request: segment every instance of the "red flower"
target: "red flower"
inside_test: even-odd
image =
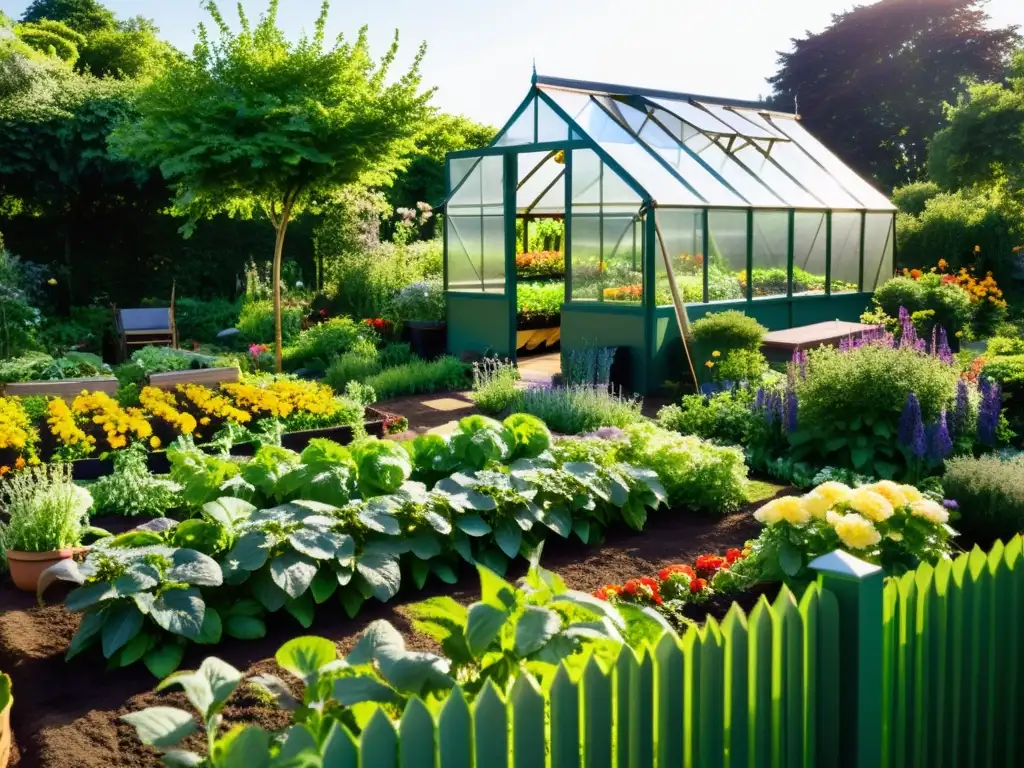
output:
[[[617,596],[624,589],[620,586],[611,584],[608,584],[600,588],[593,593],[595,597],[604,600],[608,600]]]
[[[725,559],[717,555],[707,554],[698,557],[695,564],[695,569],[697,573],[706,577],[712,575],[723,567],[726,563]]]
[[[625,582],[624,589],[628,594],[635,595],[640,584],[639,580],[634,578],[635,579],[630,579]]]
[[[676,564],[660,569],[658,573],[658,578],[662,581],[669,579],[674,573],[682,573],[693,579],[696,575],[691,567],[687,565],[677,564]]]
[[[657,604],[662,604],[662,599],[660,595],[659,585],[655,580],[649,577],[641,577],[641,584],[645,587],[650,590],[650,598]]]
[[[921,278],[922,273],[920,269],[911,269],[910,274],[911,278],[916,279],[914,280]]]
[[[326,309],[321,309],[319,312],[320,317],[327,317],[327,313],[328,314]]]
[[[743,559],[745,555],[742,551],[736,548],[729,548],[726,553],[726,562],[730,565],[739,560]]]
[[[703,590],[707,587],[707,581],[702,578],[696,578],[691,581],[690,586],[690,590],[692,594],[697,594]]]

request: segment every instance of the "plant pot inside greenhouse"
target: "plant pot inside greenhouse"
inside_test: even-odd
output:
[[[418,356],[425,359],[435,359],[445,354],[447,345],[446,322],[420,321],[407,321],[404,326],[403,337],[410,345],[411,351]]]

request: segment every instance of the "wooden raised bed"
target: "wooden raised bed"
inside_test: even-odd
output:
[[[344,445],[350,443],[354,439],[352,427],[346,424],[332,427],[286,433],[282,437],[282,447],[301,452],[314,438],[326,438]],[[71,462],[74,480],[94,480],[113,473],[113,463],[111,459],[87,458]],[[368,435],[380,437],[385,436],[385,422],[392,415],[367,407],[365,411],[364,427]],[[164,451],[150,453],[147,458],[149,470],[155,474],[167,474],[170,470],[170,463]],[[238,443],[231,448],[231,456],[253,456],[255,450],[253,443]]]
[[[10,397],[21,397],[40,396],[59,397],[66,400],[72,400],[84,390],[92,392],[99,391],[113,396],[116,392],[119,384],[117,379],[112,376],[105,376],[49,381],[34,381],[9,383],[3,386],[3,394]]]
[[[517,350],[533,351],[543,346],[552,347],[560,342],[560,326],[525,330],[517,330],[517,340],[516,344]]]
[[[215,389],[222,383],[233,383],[239,381],[239,370],[234,367],[217,367],[215,368],[195,369],[151,374],[148,379],[151,386],[164,390],[174,389],[180,384],[196,384]]]

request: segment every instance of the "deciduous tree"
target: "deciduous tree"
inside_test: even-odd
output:
[[[281,367],[280,272],[285,235],[290,220],[327,191],[349,183],[379,184],[390,181],[412,152],[429,110],[431,92],[421,90],[419,65],[426,48],[422,45],[409,71],[394,79],[390,71],[397,53],[397,38],[379,63],[372,60],[365,27],[353,43],[340,36],[332,45],[325,42],[329,2],[324,2],[312,34],[289,42],[277,25],[278,0],[271,0],[267,11],[253,27],[239,6],[240,32],[232,31],[213,2],[203,3],[214,22],[216,38],[201,25],[193,55],[156,78],[139,96],[140,120],[119,130],[114,146],[127,155],[158,165],[177,191],[176,210],[189,217],[186,233],[196,220],[223,211],[246,215],[261,211],[276,229],[273,275],[277,368]]]

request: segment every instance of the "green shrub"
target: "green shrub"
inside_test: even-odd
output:
[[[562,305],[565,301],[565,289],[564,282],[525,282],[517,284],[517,313],[521,315],[536,316],[560,315]]]
[[[178,494],[180,487],[172,481],[155,477],[148,471],[145,445],[136,443],[126,450],[118,451],[113,454],[114,472],[96,481],[90,488],[93,499],[94,512],[131,516],[138,515],[165,516],[166,512],[180,505]]]
[[[434,361],[415,360],[409,363],[384,370],[365,379],[362,383],[374,389],[379,399],[384,400],[406,395],[444,391],[460,391],[469,386],[470,365],[450,356],[444,356]]]
[[[213,367],[217,360],[213,357],[170,347],[147,346],[133,352],[130,363],[141,368],[145,375],[160,373]]]
[[[294,342],[283,349],[283,366],[285,370],[292,371],[304,367],[319,367],[322,371],[334,357],[347,351],[361,338],[366,335],[362,326],[356,324],[350,317],[334,318],[313,326],[299,334]]]
[[[757,384],[769,369],[768,361],[760,351],[751,349],[734,349],[721,356],[711,370],[715,380],[723,382],[747,382],[753,384]],[[716,362],[713,358],[711,362]]]
[[[621,454],[621,460],[654,470],[665,487],[671,507],[684,508],[720,515],[738,508],[746,499],[747,470],[742,451],[736,448],[714,445],[693,436],[683,436],[648,422],[631,424],[623,428],[629,442]]]
[[[473,392],[471,397],[481,411],[493,415],[509,412],[519,395],[519,389],[517,385],[521,378],[517,367],[509,361],[490,358],[485,359],[473,364]]]
[[[1014,338],[997,336],[989,339],[986,348],[986,357],[1024,355],[1024,338]]]
[[[944,494],[958,503],[960,518],[952,525],[975,542],[986,546],[998,539],[1005,541],[1018,533],[1024,532],[1024,456],[1003,460],[996,456],[985,456],[977,459],[966,457],[948,461],[943,481]]]
[[[657,423],[663,428],[709,440],[742,445],[750,438],[756,423],[762,418],[751,410],[752,396],[748,390],[735,390],[731,392],[717,393],[708,397],[701,395],[685,395],[680,404],[664,406],[657,414]]]
[[[443,286],[440,280],[414,282],[402,288],[392,302],[390,314],[399,321],[440,322],[445,319],[445,299]]]
[[[235,326],[246,341],[252,343],[264,343],[273,342],[275,337],[275,326],[272,301],[267,298],[257,300],[248,300],[243,304]],[[299,336],[304,313],[301,307],[282,307],[282,337],[285,344],[293,341]]]
[[[578,434],[595,430],[601,427],[624,427],[641,419],[642,402],[614,394],[605,388],[580,385],[563,387],[533,387],[518,390],[508,407],[510,411],[528,413],[545,421],[551,430],[563,434]]]
[[[707,312],[706,316],[695,321],[691,326],[693,341],[709,352],[716,350],[724,354],[728,351],[736,349],[748,349],[759,350],[764,337],[768,330],[753,318],[747,316],[741,311],[730,310],[716,313]]]
[[[360,382],[380,372],[382,368],[381,359],[375,354],[369,355],[362,352],[351,351],[336,358],[327,369],[324,381],[338,393],[344,393],[349,382]]]
[[[28,552],[46,552],[80,545],[88,525],[88,511],[92,504],[92,498],[88,491],[72,482],[70,464],[53,464],[26,468],[7,479],[0,490],[0,498],[6,514],[6,521],[0,523],[0,554],[6,549]]]
[[[30,352],[20,357],[0,361],[0,382],[48,381],[110,375],[111,370],[97,355],[83,352],[68,352],[62,357],[55,358],[40,352]]]
[[[941,194],[942,190],[936,183],[930,182],[914,182],[895,189],[892,196],[892,203],[903,213],[918,216],[925,210],[927,202]]]
[[[899,276],[887,281],[876,290],[873,301],[890,318],[898,318],[900,308],[904,307],[913,315],[917,315],[919,331],[926,336],[930,335],[932,327],[936,325],[946,330],[950,338],[969,327],[975,315],[975,308],[967,292],[957,285],[942,283],[939,274],[926,274],[917,279]],[[935,313],[929,316],[924,314],[929,311]]]
[[[387,368],[405,364],[413,360],[413,356],[409,343],[388,343],[379,350],[379,356],[382,367]]]
[[[205,300],[183,297],[175,300],[175,320],[180,341],[213,342],[219,332],[234,326],[240,310],[238,303],[221,299]]]

